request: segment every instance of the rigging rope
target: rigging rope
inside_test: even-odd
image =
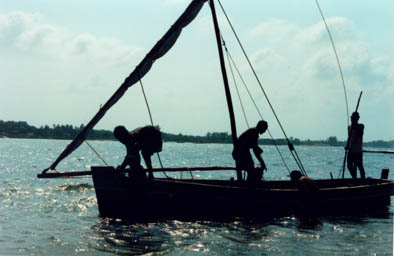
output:
[[[218,0],[220,6],[233,33],[236,38],[239,45],[257,81],[271,109],[275,117],[275,118],[279,125],[283,133],[288,144],[289,149],[302,174],[307,177],[307,174],[305,169],[297,152],[292,144],[289,139],[276,113],[259,79],[256,72],[251,63],[237,34],[222,5],[220,1],[221,0]]]
[[[244,80],[239,70],[230,53],[226,46],[225,42],[222,35],[222,37],[223,45],[225,49],[227,56],[231,72],[233,74],[232,67],[231,63],[233,64],[236,70],[238,75],[242,82],[247,92],[257,111],[260,118],[261,119],[263,119],[262,115],[257,105]],[[279,155],[289,174],[290,174],[290,170],[281,152],[280,151],[278,146],[269,129],[267,129],[267,131]],[[237,90],[238,95],[240,100],[242,109],[243,109],[243,107],[241,99],[239,95],[239,93],[237,85],[236,86],[234,75],[233,76],[235,85]],[[245,120],[247,120],[246,117],[244,110]],[[249,129],[249,125],[247,121],[247,125]]]
[[[102,156],[90,145],[86,139],[85,141],[86,143],[94,152],[104,163],[107,167],[108,165]]]
[[[318,8],[327,31],[333,48],[338,66],[341,78],[344,91],[345,100],[346,106],[346,110],[347,116],[346,115],[347,124],[347,128],[349,125],[349,110],[347,96],[346,88],[343,74],[339,59],[336,49],[331,33],[327,24],[325,18],[318,2],[318,0],[315,0],[315,2]]]
[[[144,98],[146,104],[150,119],[152,127],[154,125],[153,122],[152,116],[148,102],[146,96],[143,85],[141,79],[139,80],[141,87]]]
[[[98,153],[90,143],[86,140],[85,141],[85,142],[89,147],[99,158],[100,159],[101,159],[103,163],[107,166],[109,166],[102,156]],[[101,109],[101,104],[100,107]]]
[[[141,87],[144,98],[148,111],[152,127],[153,126],[154,126],[153,120],[149,105],[144,89],[142,82],[142,81],[140,78],[139,80]],[[161,168],[163,168],[163,166],[160,156],[159,152],[156,152]],[[164,175],[168,178],[172,178],[168,176],[165,171],[163,171]]]
[[[227,59],[227,60],[229,64],[230,69],[234,83],[238,97],[240,103],[244,118],[248,128],[250,128],[249,123],[247,119],[247,118],[243,104],[239,91],[234,74],[232,67],[232,65],[229,58],[229,53],[227,47],[226,47],[224,39],[222,37],[222,43],[226,51]]]

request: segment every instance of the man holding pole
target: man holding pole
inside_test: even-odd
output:
[[[350,173],[353,179],[357,179],[357,167],[360,171],[361,179],[365,179],[365,169],[364,171],[362,156],[363,158],[363,147],[362,149],[363,139],[364,125],[358,123],[360,117],[358,112],[353,112],[351,118],[351,124],[348,128],[348,144],[346,149],[348,150],[347,162],[347,166]]]

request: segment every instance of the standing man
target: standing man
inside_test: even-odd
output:
[[[256,127],[250,128],[241,134],[234,146],[234,149],[232,155],[236,163],[236,168],[238,172],[243,170],[247,171],[248,175],[247,181],[253,183],[261,181],[262,173],[264,169],[267,169],[265,164],[261,156],[263,150],[258,146],[258,142],[259,134],[263,134],[267,130],[268,126],[267,122],[263,120],[258,122]],[[255,168],[253,159],[249,149],[253,149],[254,154],[261,164],[261,168]]]
[[[114,130],[114,135],[120,142],[126,146],[127,153],[123,162],[118,168],[123,169],[129,165],[131,170],[136,176],[142,171],[141,160],[139,152],[141,151],[143,157],[147,168],[149,172],[148,179],[153,179],[151,156],[156,152],[160,152],[162,149],[162,139],[160,131],[156,128],[152,126],[146,126],[138,128],[130,132],[123,126],[117,126]]]
[[[362,145],[363,143],[363,139],[364,125],[358,123],[360,117],[358,112],[353,112],[351,116],[351,124],[348,128],[348,148],[347,165],[348,169],[353,179],[357,179],[357,167],[360,171],[361,179],[365,179],[365,171],[363,165],[363,149]]]

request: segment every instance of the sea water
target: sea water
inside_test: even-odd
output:
[[[107,220],[99,217],[94,188],[90,177],[82,177],[70,179],[39,179],[35,176],[53,162],[69,142],[62,140],[20,139],[0,139],[0,255],[211,255],[393,255],[393,202],[386,214],[378,216],[342,216],[318,218],[309,222],[292,216],[262,220],[237,220],[224,222],[212,221],[184,221],[172,220],[140,224],[131,224],[121,220]],[[231,145],[213,144],[165,143],[161,157],[164,167],[199,166],[232,166]],[[344,149],[340,147],[312,146],[300,146],[296,149],[310,178],[330,178],[330,171],[335,178],[339,175],[343,163]],[[80,148],[59,164],[58,171],[87,170],[93,165],[104,165],[98,156],[84,143]],[[288,169],[273,146],[261,146],[265,150],[263,154],[268,170],[264,175],[265,180],[289,180]],[[364,154],[364,164],[367,176],[380,177],[381,168],[391,168],[390,179],[394,179],[394,155],[372,154]],[[91,141],[90,143],[109,165],[117,166],[122,162],[125,152],[124,146],[112,141]],[[230,171],[208,172],[194,172],[193,178],[208,178],[229,179],[236,174]],[[279,147],[289,170],[298,169],[286,147]],[[166,173],[171,176],[188,178],[191,174],[186,173]],[[154,167],[160,167],[155,156],[153,160]]]

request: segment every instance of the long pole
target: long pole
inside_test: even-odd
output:
[[[345,154],[342,167],[342,178],[344,178],[345,169],[346,161],[350,144],[350,136],[352,132],[353,126],[351,125],[349,130],[348,135],[347,143],[345,149]],[[359,96],[355,112],[357,112],[359,107],[360,100],[363,92],[361,91]]]
[[[386,150],[363,150],[364,153],[374,153],[389,154],[394,154],[394,151]]]
[[[229,87],[228,80],[226,72],[224,57],[221,42],[220,30],[219,29],[216,13],[215,11],[214,0],[210,0],[209,2],[211,9],[213,21],[215,32],[218,50],[220,62],[221,69],[224,85],[225,92],[230,119],[231,129],[233,143],[234,147],[237,140],[237,136],[235,119],[232,101],[231,97],[231,93]],[[242,179],[242,175],[241,170],[237,170],[237,178],[239,181]]]
[[[333,38],[328,26],[325,18],[318,2],[318,0],[315,0],[315,2],[318,8],[327,31],[331,42],[336,59],[340,74],[344,91],[345,100],[346,106],[346,112],[347,124],[349,127],[349,111],[347,95],[344,77],[339,59],[339,58],[334,42]]]

